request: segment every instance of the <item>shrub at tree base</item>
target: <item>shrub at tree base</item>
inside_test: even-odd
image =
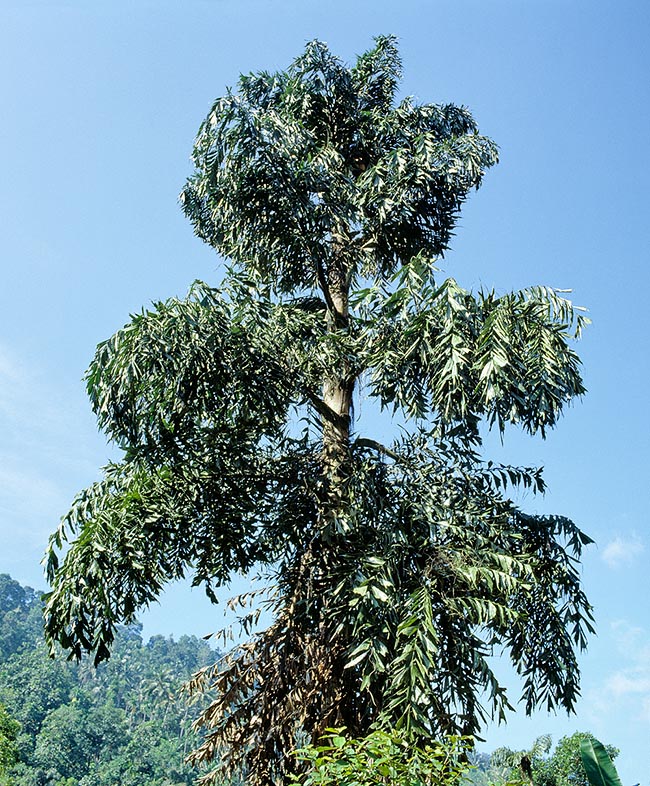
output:
[[[355,739],[347,737],[344,729],[328,729],[318,744],[307,746],[296,751],[295,756],[309,767],[305,774],[291,780],[301,786],[458,786],[472,768],[466,757],[473,741],[460,737],[449,737],[442,741],[423,746],[416,745],[397,732],[376,731],[361,739]]]

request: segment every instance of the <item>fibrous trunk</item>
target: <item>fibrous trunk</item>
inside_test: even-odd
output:
[[[323,472],[327,493],[323,503],[323,524],[328,531],[335,524],[338,517],[344,513],[346,490],[350,470],[349,466],[350,434],[355,380],[352,371],[347,363],[343,362],[323,381],[323,400],[326,412],[323,424]],[[349,323],[348,291],[343,281],[337,280],[334,284],[328,285],[326,296],[329,306],[327,319],[329,332],[346,331]],[[336,278],[343,279],[343,275]]]

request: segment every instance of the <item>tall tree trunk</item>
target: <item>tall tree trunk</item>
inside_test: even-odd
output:
[[[331,375],[323,380],[323,399],[328,415],[323,418],[323,466],[327,493],[323,513],[323,522],[331,535],[338,516],[343,512],[350,469],[350,432],[351,432],[355,378],[352,371],[346,363],[339,368],[333,369]],[[349,323],[348,286],[346,282],[346,270],[342,269],[331,275],[326,296],[329,307],[327,319],[329,332],[346,331]]]
[[[345,667],[349,642],[341,640],[335,610],[337,603],[333,592],[341,577],[342,560],[346,557],[345,546],[349,536],[345,529],[351,471],[350,441],[353,411],[353,397],[356,379],[354,369],[344,360],[338,367],[330,369],[323,381],[322,395],[324,404],[322,453],[324,493],[321,501],[319,542],[312,557],[317,566],[312,565],[312,576],[319,576],[316,582],[317,602],[319,609],[319,648],[323,659],[319,669],[327,677],[316,727],[312,729],[314,740],[329,727],[346,726],[351,734],[359,733],[356,702],[349,700],[358,690],[358,686],[349,684],[352,675]],[[327,328],[330,333],[346,333],[349,327],[348,272],[341,256],[328,271],[327,279],[321,278],[321,285],[328,306]]]

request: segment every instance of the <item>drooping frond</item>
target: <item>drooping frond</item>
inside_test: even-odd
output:
[[[89,396],[100,426],[110,438],[133,454],[150,455],[153,461],[178,459],[198,449],[198,443],[212,442],[212,449],[224,451],[253,442],[282,428],[290,401],[290,382],[262,336],[246,330],[243,314],[217,291],[196,282],[186,299],[172,299],[134,317],[125,327],[99,346],[86,376]]]
[[[194,759],[217,763],[209,779],[232,775],[244,760],[251,778],[266,769],[263,778],[275,782],[294,770],[296,761],[282,754],[305,729],[316,736],[329,726],[340,725],[363,733],[372,727],[397,728],[414,739],[427,740],[443,734],[477,734],[485,717],[502,717],[511,706],[508,694],[493,672],[489,657],[496,642],[508,647],[516,669],[525,675],[523,697],[526,703],[546,702],[555,707],[573,705],[578,697],[576,651],[592,628],[591,608],[580,587],[577,560],[589,538],[565,518],[525,516],[508,498],[511,487],[544,489],[539,470],[483,464],[469,446],[424,434],[399,441],[382,451],[362,438],[354,448],[354,471],[336,552],[316,529],[291,559],[282,562],[276,571],[273,624],[198,678],[193,689],[215,691],[216,699],[199,720],[207,734]]]
[[[310,516],[315,501],[305,497],[301,477],[315,470],[304,443],[284,433],[290,405],[303,399],[305,386],[290,353],[268,353],[273,336],[251,326],[251,322],[263,324],[268,315],[264,304],[240,301],[236,306],[215,291],[197,283],[186,300],[171,299],[138,316],[99,348],[87,376],[89,394],[101,427],[125,452],[124,462],[107,467],[104,479],[80,494],[50,542],[47,558],[48,578],[56,585],[49,597],[46,615],[48,634],[80,657],[82,649],[94,651],[97,662],[107,658],[116,623],[133,621],[135,612],[156,598],[167,581],[191,574],[208,589],[226,583],[234,572],[245,572],[258,562],[273,561],[282,538],[291,540],[305,525],[293,522],[293,516]]]
[[[366,294],[361,304],[367,327],[362,333],[368,352],[367,359],[373,393],[383,405],[402,410],[408,416],[422,417],[435,412],[447,423],[476,424],[482,417],[502,431],[507,423],[519,424],[532,433],[539,430],[542,434],[556,423],[566,404],[585,392],[580,372],[580,362],[570,343],[587,321],[582,309],[577,309],[560,293],[548,288],[538,287],[498,296],[493,293],[471,294],[450,278],[439,286],[416,279],[417,289],[409,293],[408,286],[398,288],[394,294],[384,295],[379,290]]]

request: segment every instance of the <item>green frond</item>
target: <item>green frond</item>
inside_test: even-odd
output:
[[[448,423],[461,422],[470,427],[482,416],[503,431],[507,423],[519,424],[532,433],[540,430],[543,434],[556,423],[567,403],[585,392],[580,372],[580,362],[570,343],[583,325],[582,315],[554,290],[538,287],[498,297],[493,293],[471,294],[449,278],[439,288],[431,283],[424,284],[411,297],[404,287],[384,298],[378,291],[361,308],[362,319],[369,326],[364,332],[372,395],[377,396],[383,405],[402,410],[409,417],[422,418],[432,412]]]
[[[374,39],[376,44],[374,48],[360,56],[351,71],[352,79],[359,96],[360,107],[361,111],[383,113],[389,111],[394,102],[398,85],[402,77],[402,64],[397,45],[397,37],[390,36],[378,36]]]

